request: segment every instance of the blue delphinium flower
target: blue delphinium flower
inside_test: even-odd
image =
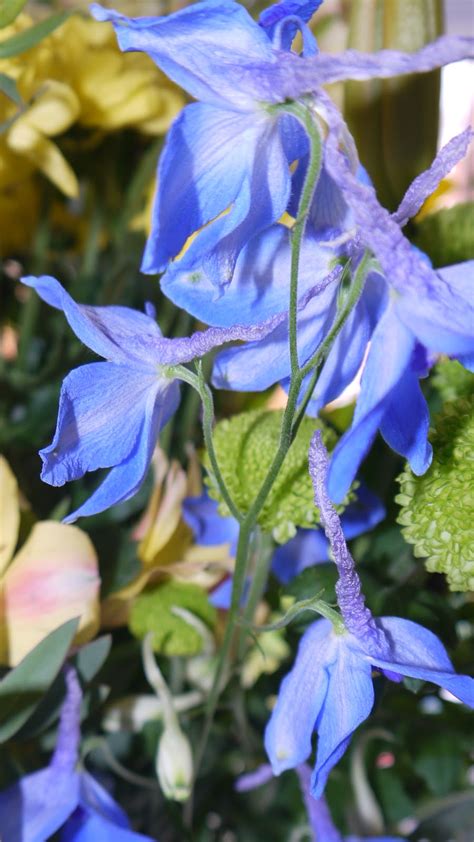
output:
[[[68,666],[65,670],[67,693],[61,712],[56,748],[48,767],[24,777],[0,794],[1,837],[3,842],[47,842],[59,830],[61,842],[106,842],[113,839],[117,842],[153,842],[150,837],[132,831],[127,816],[106,791],[89,773],[78,768],[78,751],[80,739],[80,721],[82,694],[75,669]]]
[[[304,29],[304,51],[308,54],[316,50],[314,38],[304,24],[322,0],[279,5],[277,15],[263,20],[261,26],[253,20],[245,8],[232,0],[205,0],[165,17],[128,18],[94,4],[91,8],[95,18],[113,22],[121,50],[143,50],[176,82],[200,102],[186,106],[171,127],[160,161],[158,173],[158,192],[153,211],[152,230],[143,258],[142,271],[150,273],[162,271],[182,250],[189,236],[202,229],[196,238],[179,260],[181,267],[192,270],[203,265],[214,285],[223,286],[231,279],[236,258],[246,241],[278,219],[284,212],[289,200],[291,184],[290,164],[307,150],[305,134],[292,116],[270,112],[266,105],[279,100],[274,94],[269,99],[262,93],[258,75],[250,74],[242,85],[242,70],[264,62],[275,63],[281,50],[290,47],[296,28]]]
[[[339,579],[335,589],[344,627],[334,626],[329,620],[321,619],[311,625],[302,637],[293,669],[283,681],[265,735],[265,746],[275,775],[306,762],[312,751],[312,734],[315,729],[318,735],[316,760],[312,781],[312,792],[315,797],[321,796],[329,773],[347,749],[354,731],[370,714],[374,699],[371,672],[376,668],[393,680],[400,680],[403,675],[432,682],[446,689],[467,705],[474,707],[474,679],[464,675],[457,675],[443,645],[433,633],[416,623],[397,617],[374,618],[365,604],[354,562],[346,545],[338,516],[327,495],[328,458],[318,430],[310,446],[310,469],[315,491],[315,497],[338,570]]]
[[[159,432],[176,410],[179,400],[179,385],[168,367],[202,356],[213,348],[233,339],[253,339],[263,335],[286,317],[284,312],[256,327],[234,325],[230,328],[214,328],[182,338],[168,339],[163,337],[153,316],[120,306],[94,307],[77,304],[57,280],[48,276],[23,278],[23,283],[35,289],[42,299],[52,306],[63,311],[72,329],[85,345],[106,360],[81,366],[66,376],[61,389],[57,426],[52,443],[40,452],[43,462],[42,479],[52,485],[59,486],[100,468],[112,468],[104,481],[84,504],[66,518],[66,522],[97,513],[134,495],[142,483],[149,467]]]
[[[340,834],[333,822],[328,806],[324,797],[314,798],[311,793],[311,769],[306,763],[302,763],[294,768],[299,780],[301,792],[314,842],[361,842],[365,839],[369,842],[400,842],[400,838],[391,836],[362,837],[352,835],[345,838]],[[238,792],[245,792],[260,787],[273,778],[273,771],[271,765],[263,764],[252,772],[242,775],[237,779],[235,787]]]

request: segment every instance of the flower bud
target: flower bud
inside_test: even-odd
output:
[[[185,801],[189,796],[192,788],[193,768],[193,762],[190,744],[176,720],[174,723],[169,722],[165,727],[158,746],[156,765],[157,776],[162,790],[166,798],[177,801]]]

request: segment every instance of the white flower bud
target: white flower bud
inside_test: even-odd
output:
[[[186,801],[191,792],[193,775],[193,764],[191,748],[188,740],[177,723],[166,726],[159,742],[156,763],[157,776],[162,790],[166,798],[177,801]]]

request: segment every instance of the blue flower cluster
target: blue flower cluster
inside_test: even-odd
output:
[[[327,352],[305,408],[312,415],[341,394],[364,367],[352,425],[339,441],[329,464],[320,440],[314,438],[310,454],[311,474],[326,533],[300,534],[273,559],[274,569],[284,582],[305,566],[304,545],[309,542],[313,563],[330,548],[339,572],[337,594],[344,630],[321,618],[303,636],[293,669],[283,683],[264,740],[275,773],[300,766],[311,756],[313,731],[318,733],[316,764],[311,786],[313,795],[320,797],[330,770],[345,752],[355,728],[369,715],[373,704],[372,669],[396,681],[405,675],[437,683],[473,707],[474,679],[456,675],[444,647],[431,632],[407,620],[390,617],[374,619],[363,602],[360,584],[333,505],[344,498],[378,431],[392,449],[406,458],[417,475],[430,465],[429,412],[419,384],[439,352],[474,368],[474,307],[468,287],[474,261],[435,271],[404,235],[402,228],[465,153],[473,132],[466,130],[441,150],[430,168],[413,182],[394,215],[380,205],[343,119],[321,86],[331,81],[393,76],[432,69],[473,54],[472,40],[446,37],[412,55],[386,51],[369,57],[352,51],[334,57],[321,54],[307,23],[322,0],[283,0],[265,11],[258,22],[235,0],[203,0],[166,17],[129,18],[94,4],[91,11],[98,21],[112,21],[122,50],[142,51],[197,101],[186,106],[171,128],[160,160],[152,226],[141,269],[149,274],[162,273],[161,286],[165,296],[211,327],[184,339],[162,338],[152,312],[141,313],[122,307],[92,307],[76,304],[58,281],[51,277],[23,278],[50,305],[62,310],[75,334],[105,361],[79,367],[66,377],[61,393],[57,428],[51,445],[42,451],[44,481],[57,486],[100,468],[111,469],[102,484],[68,520],[97,513],[134,495],[144,480],[160,430],[179,406],[178,367],[237,339],[239,343],[216,354],[212,380],[215,388],[258,391],[279,383],[289,391],[293,373],[289,280],[295,270],[295,228],[302,234],[296,269],[296,360],[302,371],[333,329],[347,291],[364,267],[361,289]],[[237,522],[220,523],[209,500],[189,502],[187,516],[204,544],[236,539]],[[321,144],[320,160],[307,214],[300,218],[314,156],[307,121]],[[74,773],[74,791],[87,793],[64,808],[64,819],[74,809],[88,812],[88,789],[98,786]],[[361,526],[374,525],[381,513],[372,499]],[[347,509],[348,536],[358,533],[360,522]],[[297,31],[303,48],[298,55],[292,48]],[[300,398],[311,382],[309,372],[303,379]],[[90,827],[107,819],[87,816]],[[140,837],[121,830],[123,839]]]

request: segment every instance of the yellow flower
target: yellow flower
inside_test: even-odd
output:
[[[23,545],[11,561],[17,542],[20,523],[19,491],[16,481],[5,459],[0,456],[0,663],[14,666],[46,636],[69,619],[80,616],[80,623],[74,641],[76,645],[90,640],[99,629],[99,580],[97,556],[88,536],[76,527],[50,521],[38,522]]]

